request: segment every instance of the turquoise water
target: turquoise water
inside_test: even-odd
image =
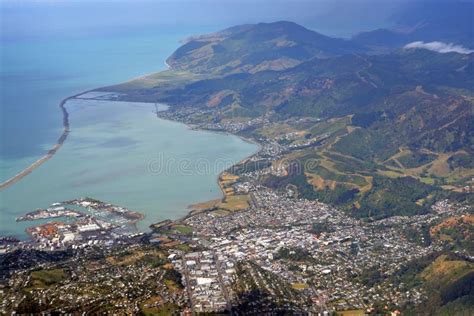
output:
[[[24,236],[24,228],[32,223],[15,223],[16,217],[32,210],[49,206],[53,202],[88,195],[146,213],[146,219],[139,225],[144,228],[153,221],[182,216],[186,211],[186,205],[220,196],[216,182],[217,170],[201,175],[181,176],[173,173],[156,175],[147,173],[146,164],[161,152],[177,159],[186,158],[192,160],[226,158],[238,161],[255,150],[255,146],[233,137],[219,134],[191,131],[184,125],[159,120],[151,114],[152,109],[138,110],[133,107],[93,106],[86,111],[75,111],[72,103],[70,121],[72,131],[65,144],[55,156],[19,182],[0,192],[0,235]],[[194,34],[209,32],[220,27],[176,27],[144,28],[123,32],[76,34],[56,32],[47,33],[36,36],[2,38],[0,49],[0,182],[8,179],[41,157],[56,141],[62,131],[62,114],[57,105],[63,98],[83,91],[126,81],[138,76],[165,69],[164,61],[179,45],[180,40]],[[0,27],[1,32],[9,29]]]
[[[376,20],[344,18],[355,14],[346,4],[343,8],[302,2],[296,5],[292,2],[265,0],[257,5],[237,1],[72,1],[0,0],[0,181],[10,178],[46,153],[62,132],[62,114],[57,105],[63,98],[87,90],[123,82],[135,77],[164,69],[164,60],[180,45],[179,41],[191,35],[213,32],[236,24],[290,20],[331,35],[346,36],[381,22]],[[61,200],[88,195],[144,212],[147,216],[141,227],[160,219],[177,217],[185,213],[188,204],[220,196],[215,182],[217,173],[232,161],[236,161],[255,151],[255,146],[228,135],[191,131],[181,124],[159,120],[153,116],[148,105],[139,107],[122,104],[88,104],[68,104],[71,114],[71,134],[58,154],[13,186],[0,192],[0,234],[21,235],[27,223],[15,223],[14,217]],[[167,173],[157,172],[161,160],[180,162],[198,170],[197,166],[217,164],[206,172],[191,172],[170,168]],[[328,14],[343,11],[343,15]]]
[[[120,35],[79,38],[60,37],[36,39],[23,39],[12,41],[2,41],[0,50],[1,54],[0,81],[1,85],[0,98],[1,109],[0,142],[0,158],[3,162],[0,168],[2,178],[10,175],[19,159],[36,157],[44,153],[44,149],[54,142],[62,130],[62,115],[58,108],[58,104],[63,98],[82,91],[125,81],[137,76],[164,69],[164,60],[179,44],[179,40],[190,34],[188,31],[174,32],[141,33],[132,35]]]
[[[71,132],[66,142],[56,155],[25,178],[17,183],[1,192],[3,208],[0,228],[1,234],[18,235],[31,223],[26,222],[16,223],[14,218],[25,212],[41,207],[46,207],[55,202],[87,196],[114,203],[146,214],[145,219],[139,223],[139,228],[146,229],[151,223],[168,218],[177,218],[186,214],[188,204],[221,197],[221,193],[216,182],[216,177],[219,172],[256,151],[256,145],[248,143],[237,137],[218,133],[191,130],[184,124],[158,119],[151,104],[84,100],[71,100],[66,103],[70,116]]]

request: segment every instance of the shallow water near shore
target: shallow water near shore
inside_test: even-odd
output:
[[[15,218],[38,208],[48,207],[51,203],[87,196],[125,207],[145,214],[145,219],[137,224],[140,229],[145,230],[152,223],[169,218],[173,219],[185,215],[189,204],[221,197],[221,193],[216,181],[219,172],[250,155],[257,150],[257,146],[235,136],[219,133],[191,130],[187,125],[157,118],[154,104],[74,99],[67,102],[66,106],[70,115],[71,133],[62,148],[48,162],[36,169],[29,175],[17,183],[1,191],[2,203],[2,220],[0,224],[0,234],[24,237],[24,229],[34,222],[15,222]],[[161,104],[159,110],[165,108]]]
[[[202,15],[200,19],[189,19],[178,3],[153,1],[154,9],[136,10],[141,7],[134,2],[98,4],[92,1],[22,1],[5,1],[0,4],[2,19],[0,30],[0,182],[7,180],[44,155],[54,144],[62,132],[62,114],[58,106],[64,98],[88,90],[123,82],[144,74],[164,70],[164,60],[180,45],[179,40],[195,35],[213,32],[236,24],[292,20],[319,31],[349,34],[354,30],[354,25],[344,25],[330,17],[325,20],[305,17],[300,20],[286,14],[286,8],[278,15],[262,6],[259,14],[244,19],[235,14],[217,14],[215,2],[196,4]],[[176,218],[186,213],[186,205],[220,196],[216,182],[218,171],[226,166],[226,158],[237,161],[256,150],[256,146],[234,137],[221,134],[191,131],[184,125],[157,119],[150,108],[117,105],[112,112],[105,105],[81,112],[77,110],[83,105],[69,104],[71,133],[64,145],[54,157],[12,186],[0,192],[0,235],[23,235],[24,228],[33,224],[29,222],[15,223],[15,217],[57,201],[88,195],[144,212],[148,216],[140,225],[143,229],[152,221],[167,218]],[[181,175],[172,175],[173,169],[164,175],[156,171],[159,167],[156,162],[164,159],[181,161]],[[194,164],[195,171],[204,167],[201,158],[215,160],[218,166],[207,172],[198,172],[188,175]],[[99,14],[104,8],[108,14]],[[275,7],[271,1],[266,6]]]
[[[196,33],[209,32],[215,28],[140,28],[130,32],[88,33],[82,35],[57,29],[43,32],[33,32],[34,28],[29,28],[34,34],[18,34],[5,38],[4,29],[0,31],[0,182],[4,181],[15,175],[44,155],[55,143],[62,132],[62,114],[58,104],[66,97],[88,90],[125,81],[144,74],[165,69],[164,61],[179,45],[179,40]],[[73,105],[68,105],[70,113],[71,133],[65,144],[54,157],[12,186],[0,192],[0,235],[25,236],[24,231],[32,222],[15,223],[15,217],[38,208],[43,208],[56,201],[86,195],[101,197],[115,203],[158,214],[156,218],[177,217],[186,210],[187,202],[192,203],[200,192],[187,192],[191,184],[172,189],[173,182],[156,176],[142,176],[144,162],[140,166],[137,160],[142,159],[147,149],[150,156],[155,153],[165,133],[176,134],[171,140],[179,144],[181,134],[192,133],[184,125],[169,122],[160,124],[152,114],[154,107],[141,111],[121,110],[116,113],[97,108],[98,112],[90,111],[79,113]],[[217,195],[215,176],[206,180],[199,180],[198,187],[213,191],[209,196]],[[151,187],[159,188],[161,192],[179,190],[181,195],[162,198],[163,193],[157,197],[146,190]],[[130,116],[130,120],[114,121],[125,113]],[[135,125],[143,129],[139,130],[132,129],[129,134],[124,129]],[[140,228],[145,228],[152,219],[149,215]],[[141,156],[130,148],[142,150]],[[12,24],[19,25],[23,22],[10,20]],[[74,140],[79,147],[69,147]],[[164,182],[168,182],[169,187],[161,188]],[[138,193],[130,193],[129,188],[134,188]],[[141,201],[153,197],[148,204]],[[129,177],[122,183],[124,173]],[[133,168],[138,169],[135,175]],[[172,197],[178,200],[171,202]],[[175,128],[180,131],[171,132]]]
[[[70,116],[71,132],[64,145],[51,159],[10,187],[0,191],[0,235],[13,235],[25,239],[24,229],[36,223],[30,222],[15,222],[15,218],[38,208],[44,208],[55,202],[85,196],[89,196],[145,213],[146,218],[138,224],[140,229],[145,230],[150,223],[167,218],[176,219],[186,214],[188,204],[221,197],[216,181],[218,173],[232,161],[238,161],[254,151],[256,147],[236,137],[221,134],[190,130],[186,125],[157,119],[154,105],[144,105],[90,101],[73,100],[66,105]],[[54,38],[2,40],[0,76],[0,181],[5,181],[30,165],[45,154],[54,144],[62,132],[62,115],[59,104],[62,99],[86,90],[124,81],[143,74],[164,69],[164,61],[179,45],[178,40],[195,33],[202,33],[210,30],[176,28],[172,31],[163,29],[159,32],[144,31],[139,34],[131,34],[86,38],[69,38],[68,34]],[[204,160],[218,161],[219,165],[206,172],[189,172]],[[167,173],[156,172],[159,162],[165,159],[169,162],[177,160],[186,167],[171,165]],[[176,168],[186,169],[178,172]]]

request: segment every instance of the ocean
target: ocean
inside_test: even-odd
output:
[[[283,2],[261,1],[257,7],[253,2],[231,1],[106,1],[58,0],[54,1],[16,0],[1,0],[0,6],[0,182],[10,178],[45,154],[57,140],[62,131],[62,114],[58,106],[63,98],[88,90],[123,82],[145,74],[163,70],[165,59],[180,45],[179,41],[189,36],[216,31],[237,24],[282,20],[291,20],[330,35],[349,36],[353,29],[367,29],[380,21],[364,21],[364,25],[346,23],[348,19],[336,21],[327,13],[337,8],[324,8],[327,4],[302,3],[298,6],[289,6]],[[0,235],[25,236],[24,228],[32,223],[16,223],[15,218],[25,213],[64,200],[86,196],[97,198],[145,213],[146,217],[139,225],[144,230],[150,223],[167,218],[176,218],[185,214],[187,205],[222,196],[215,181],[219,171],[256,151],[256,146],[234,136],[191,130],[182,124],[157,119],[149,105],[139,105],[72,101],[67,104],[70,114],[71,134],[56,155],[20,181],[0,192]],[[172,165],[166,171],[155,170],[161,164]],[[203,163],[209,166],[207,171],[198,170]],[[183,171],[179,163],[186,164],[190,170]],[[354,15],[349,9],[346,14]]]
[[[172,169],[166,173],[150,172],[150,164],[160,162],[164,159],[180,161],[188,159],[191,167],[198,161],[207,161],[211,166],[218,158],[226,162],[220,168],[228,167],[230,161],[237,162],[256,150],[256,145],[248,143],[234,136],[191,130],[183,124],[157,119],[153,112],[154,106],[122,104],[100,104],[78,105],[71,101],[67,105],[70,116],[71,132],[64,145],[54,157],[17,183],[0,192],[0,234],[25,238],[24,230],[31,222],[16,223],[15,218],[26,212],[46,207],[55,202],[86,196],[97,198],[145,213],[147,218],[139,224],[143,230],[153,222],[185,215],[188,205],[222,196],[215,180],[220,170],[213,168],[208,172],[181,171]],[[128,32],[109,32],[76,36],[56,31],[38,36],[3,37],[1,42],[0,93],[0,182],[10,178],[45,154],[57,140],[62,131],[62,114],[59,108],[60,101],[66,97],[83,91],[126,81],[138,76],[165,69],[164,60],[180,45],[179,41],[191,35],[211,31],[207,29],[174,27],[151,30],[144,28]]]
[[[234,136],[191,130],[182,124],[158,119],[154,113],[154,105],[83,101],[72,100],[66,104],[70,117],[71,132],[64,145],[54,157],[17,183],[0,192],[0,234],[24,237],[24,230],[31,222],[16,223],[15,218],[25,213],[64,200],[88,196],[127,207],[145,213],[147,218],[138,225],[143,229],[155,221],[183,216],[190,204],[222,196],[215,180],[222,169],[254,152],[257,147]],[[121,82],[148,73],[165,69],[164,60],[179,44],[179,40],[191,34],[184,32],[175,34],[159,33],[124,36],[120,35],[81,39],[58,38],[9,41],[2,43],[1,94],[1,123],[0,180],[6,180],[41,157],[56,141],[62,131],[62,114],[58,105],[63,98],[86,90]],[[154,165],[188,159],[191,167],[198,161],[206,161],[212,166],[217,159],[224,159],[227,164],[200,174],[188,169],[185,173],[172,169],[159,174],[150,169]]]

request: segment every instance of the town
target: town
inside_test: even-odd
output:
[[[1,312],[20,310],[24,304],[63,306],[61,312],[74,312],[73,304],[81,304],[93,311],[105,310],[106,300],[98,293],[104,290],[114,303],[110,310],[126,310],[130,312],[165,310],[193,314],[219,312],[265,312],[272,313],[289,311],[302,314],[310,313],[324,315],[335,311],[354,310],[369,312],[379,303],[395,315],[400,307],[417,305],[427,299],[425,288],[397,281],[396,275],[406,264],[440,252],[446,247],[441,240],[432,240],[425,229],[447,219],[473,216],[471,208],[442,200],[434,204],[429,213],[412,216],[394,216],[375,221],[356,218],[344,211],[317,200],[309,200],[299,196],[296,188],[290,185],[276,190],[262,184],[261,179],[268,175],[283,177],[293,168],[301,167],[283,159],[287,153],[309,146],[320,146],[328,138],[327,134],[309,138],[290,131],[279,138],[259,138],[260,150],[252,156],[222,173],[219,178],[219,185],[224,195],[221,202],[195,208],[185,218],[163,221],[150,226],[152,232],[139,232],[134,224],[144,217],[137,212],[89,198],[60,202],[24,215],[17,221],[54,220],[27,228],[30,240],[21,241],[4,236],[0,244],[0,251],[7,255],[23,250],[39,250],[54,253],[74,251],[58,263],[41,261],[41,271],[56,271],[58,280],[56,287],[42,286],[27,297],[12,294],[26,284],[44,282],[28,267],[7,268],[3,273]],[[159,117],[182,121],[195,127],[235,133],[256,125],[268,123],[264,117],[243,122],[229,122],[225,124],[193,124],[192,115],[205,110],[187,110],[156,112]],[[95,295],[84,296],[78,290],[82,287],[90,288]],[[64,268],[79,257],[81,264],[74,268]],[[106,282],[108,290],[96,289],[96,282]],[[67,304],[60,297],[66,292],[71,302]],[[472,253],[462,252],[465,258],[473,260]],[[69,282],[66,276],[80,278]],[[97,310],[91,306],[103,306]]]
[[[429,213],[409,216],[394,216],[374,221],[353,217],[347,212],[319,201],[302,198],[293,185],[276,189],[263,185],[261,179],[269,175],[281,177],[291,172],[303,172],[300,166],[284,159],[288,154],[308,147],[324,145],[330,135],[324,133],[317,137],[305,137],[302,133],[290,132],[278,137],[259,137],[260,151],[220,174],[218,182],[224,196],[220,201],[193,208],[185,218],[163,221],[150,226],[151,232],[141,232],[134,226],[144,215],[125,208],[89,198],[84,198],[55,203],[46,209],[40,209],[24,215],[18,221],[53,220],[27,228],[30,239],[21,241],[4,235],[0,243],[0,251],[3,255],[0,312],[22,311],[32,306],[49,311],[76,312],[75,305],[91,312],[127,311],[134,314],[142,311],[190,314],[222,312],[249,313],[284,313],[325,315],[336,311],[355,310],[369,313],[379,306],[396,316],[400,307],[415,306],[427,299],[426,289],[420,285],[406,284],[396,278],[407,264],[441,252],[447,247],[441,239],[431,240],[429,228],[451,218],[472,218],[472,208],[443,199],[434,204]],[[199,109],[156,112],[159,117],[181,121],[194,127],[237,133],[269,122],[265,116],[247,121],[220,123],[201,123],[193,121],[193,115],[201,115],[208,110]],[[34,250],[52,254],[51,260],[35,254],[27,255],[31,264],[17,265],[14,258],[19,253]],[[470,261],[474,260],[472,253],[462,251],[458,254]],[[26,287],[28,295],[20,295]],[[87,295],[80,289],[87,289]]]
[[[85,208],[96,214],[77,213],[75,223],[65,224],[50,223],[37,226],[29,231],[34,242],[9,241],[9,254],[19,249],[39,249],[57,253],[72,250],[65,260],[40,263],[43,273],[56,273],[57,287],[43,286],[27,299],[37,302],[39,306],[62,306],[63,313],[73,311],[73,304],[89,307],[105,304],[98,292],[104,291],[117,308],[135,313],[143,309],[171,308],[171,310],[192,313],[236,311],[253,311],[251,301],[259,301],[259,312],[264,305],[267,312],[288,311],[321,314],[336,311],[353,309],[370,311],[374,303],[383,302],[393,307],[419,303],[426,298],[422,287],[409,288],[402,283],[391,282],[391,277],[406,263],[442,250],[442,244],[410,241],[404,229],[434,223],[448,217],[469,215],[468,207],[450,204],[447,200],[438,202],[429,214],[416,216],[397,216],[374,222],[365,222],[351,217],[336,208],[320,202],[294,198],[291,193],[282,195],[256,184],[235,182],[234,187],[242,189],[251,196],[249,207],[244,210],[223,215],[211,209],[197,212],[177,221],[167,221],[153,229],[152,233],[127,233],[119,223],[126,223],[125,217],[116,218],[123,214],[135,219],[139,215],[120,207],[89,199],[80,199],[57,204],[51,209],[52,215],[65,215],[69,207]],[[8,277],[3,276],[2,291],[4,299],[1,308],[2,312],[20,309],[26,303],[25,296],[14,295],[10,292],[32,282],[45,282],[28,267],[8,272]],[[47,210],[30,213],[28,218],[48,217]],[[77,279],[70,284],[65,275],[74,275]],[[87,296],[80,294],[81,287],[89,288]],[[103,288],[93,290],[100,281]],[[67,304],[62,296],[69,297]],[[69,265],[74,260],[80,264]]]
[[[386,279],[398,271],[404,263],[441,250],[441,245],[433,244],[426,246],[408,241],[403,229],[408,226],[413,227],[438,220],[450,208],[449,216],[466,214],[466,207],[455,208],[445,201],[438,203],[434,213],[412,217],[394,217],[375,223],[366,223],[350,218],[338,210],[321,203],[283,197],[260,187],[252,191],[254,204],[249,210],[222,217],[206,212],[188,218],[183,222],[193,228],[194,234],[201,237],[195,242],[208,250],[186,254],[176,251],[170,258],[178,270],[184,274],[190,291],[189,298],[195,311],[208,312],[226,309],[228,304],[233,304],[238,297],[235,288],[242,278],[236,276],[235,267],[244,262],[253,263],[247,269],[254,270],[256,266],[272,275],[271,280],[280,279],[289,293],[294,293],[306,305],[300,306],[301,310],[319,312],[329,311],[327,305],[337,310],[366,309],[374,302],[385,301],[398,306],[408,303],[417,304],[424,298],[421,289],[406,289],[403,284],[379,284],[375,287],[360,282],[361,277],[375,270]],[[271,284],[263,283],[263,290],[272,293]],[[220,282],[229,278],[233,278],[234,282]],[[310,302],[304,302],[303,297],[311,297]],[[295,302],[294,298],[287,297],[287,301]]]

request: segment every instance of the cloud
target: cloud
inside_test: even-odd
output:
[[[469,54],[474,52],[474,50],[471,50],[460,45],[456,45],[451,43],[447,43],[436,41],[426,43],[421,41],[416,41],[406,45],[404,48],[407,49],[425,49],[433,51],[440,53],[445,53],[454,52],[462,54]]]

